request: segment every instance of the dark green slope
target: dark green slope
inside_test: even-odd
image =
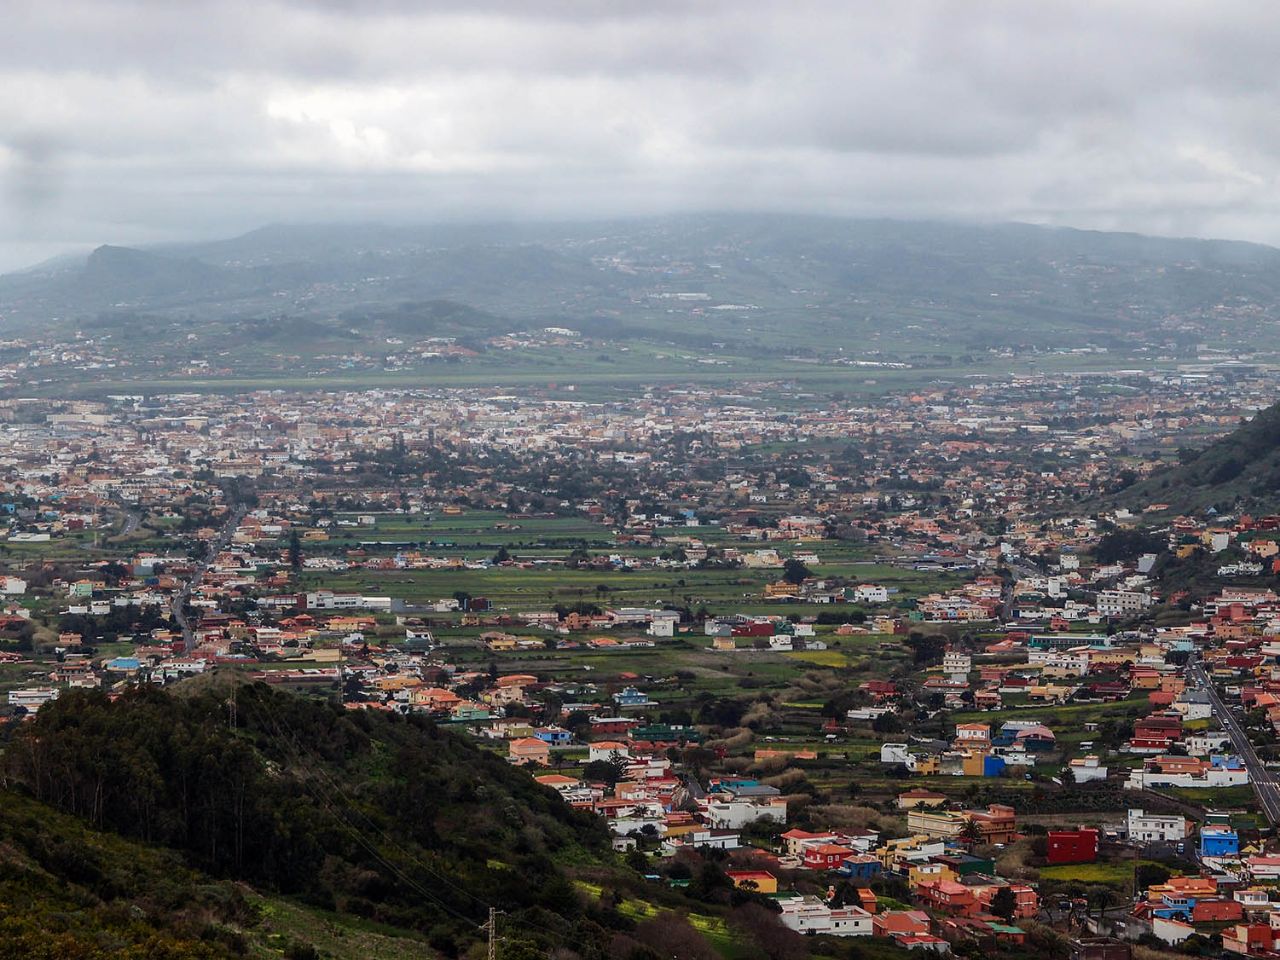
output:
[[[160,960],[199,958],[210,960],[242,956],[260,942],[296,951],[302,945],[270,934],[263,924],[251,892],[234,883],[214,881],[191,869],[177,853],[140,844],[90,829],[83,823],[13,791],[0,791],[0,956],[48,960],[145,957]]]
[[[560,865],[605,863],[609,857],[607,835],[597,818],[574,811],[524,773],[427,722],[370,712],[352,712],[255,686],[238,690],[235,726],[229,720],[225,689],[179,698],[156,689],[138,689],[114,701],[99,693],[69,692],[15,733],[3,756],[9,785],[95,830],[147,844],[170,866],[106,885],[82,925],[96,937],[123,900],[160,898],[163,918],[178,895],[153,886],[147,875],[171,876],[180,885],[190,869],[346,918],[411,932],[444,956],[456,955],[476,939],[490,903],[506,911],[512,934],[547,948],[557,943],[604,944],[611,935],[589,912]],[[38,861],[52,883],[76,877],[75,851],[83,848],[63,819],[44,833],[63,854]],[[43,911],[47,891],[34,885],[30,901]],[[102,859],[111,870],[124,869],[125,854]],[[91,879],[107,867],[85,867]]]
[[[1237,429],[1200,451],[1184,453],[1180,464],[1158,472],[1120,493],[1117,498],[1120,503],[1140,509],[1151,503],[1167,503],[1173,511],[1183,512],[1214,507],[1221,511],[1280,511],[1280,403],[1260,412]]]

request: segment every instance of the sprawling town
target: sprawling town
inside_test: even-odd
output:
[[[120,695],[141,685],[181,687],[231,677],[231,691],[256,683],[360,711],[422,716],[517,767],[565,804],[601,819],[621,863],[694,904],[723,890],[768,907],[768,922],[803,935],[876,938],[906,949],[949,953],[1068,937],[1073,960],[1127,960],[1135,951],[1210,948],[1254,958],[1280,954],[1280,782],[1280,517],[1244,514],[1229,501],[1182,513],[1154,497],[1128,503],[1125,490],[1231,430],[1275,399],[1271,373],[1243,362],[1209,360],[1172,369],[960,378],[858,397],[818,396],[787,380],[647,385],[626,403],[580,400],[561,387],[508,392],[480,387],[115,395],[95,400],[0,399],[0,691],[9,723],[21,726],[76,687]]]

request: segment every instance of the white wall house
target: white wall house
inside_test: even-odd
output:
[[[887,764],[903,764],[910,770],[914,770],[916,765],[916,759],[910,752],[908,743],[885,743],[881,745],[880,762]]]
[[[1132,616],[1142,612],[1153,602],[1150,595],[1135,591],[1111,590],[1104,590],[1099,593],[1096,605],[1099,614],[1106,616],[1115,616],[1119,617]]]
[[[1076,758],[1070,761],[1069,767],[1076,783],[1081,784],[1101,780],[1105,780],[1108,774],[1108,768],[1100,762],[1099,757],[1092,755]]]
[[[800,933],[810,933],[837,936],[871,936],[873,932],[872,915],[861,908],[851,906],[832,908],[814,895],[788,897],[779,901],[781,908],[780,919],[785,926]]]
[[[1187,836],[1187,821],[1179,815],[1156,814],[1148,813],[1141,809],[1129,809],[1127,815],[1127,834],[1129,839],[1143,842],[1170,841],[1184,840]]]
[[[740,800],[714,801],[707,804],[706,813],[711,826],[717,829],[736,830],[761,820],[772,820],[779,823],[787,823],[787,802],[781,798],[774,798],[767,801]]]

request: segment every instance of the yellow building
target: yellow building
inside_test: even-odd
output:
[[[764,595],[766,599],[789,598],[795,597],[799,595],[799,589],[797,585],[784,581],[765,584]]]
[[[727,871],[726,874],[739,889],[746,889],[762,894],[776,894],[778,890],[777,878],[767,871],[753,870],[743,870],[741,871]]]
[[[1107,666],[1118,666],[1136,660],[1137,655],[1133,649],[1120,648],[1103,650],[1093,649],[1087,651],[1086,655],[1092,669],[1093,665]]]
[[[957,875],[954,870],[944,864],[933,862],[928,862],[912,865],[909,869],[908,875],[910,888],[914,889],[923,881],[953,881],[957,879]]]
[[[987,754],[982,752],[971,752],[964,755],[962,761],[962,770],[964,776],[973,777],[982,777],[985,773],[985,765]]]
[[[949,839],[960,837],[968,818],[959,812],[918,808],[908,811],[907,825],[909,830],[931,837]]]
[[[915,772],[920,775],[927,776],[939,775],[941,771],[941,762],[939,756],[930,756],[926,757],[922,757],[917,760]]]

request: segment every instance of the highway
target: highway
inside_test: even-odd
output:
[[[141,518],[137,511],[125,508],[122,513],[122,527],[117,537],[126,538],[132,535],[139,527],[141,522]]]
[[[1243,760],[1263,811],[1272,825],[1280,824],[1280,787],[1271,771],[1263,765],[1237,716],[1225,706],[1205,672],[1202,664],[1198,659],[1188,663],[1188,675],[1195,685],[1204,690],[1210,699],[1214,713],[1228,735],[1234,750]]]

